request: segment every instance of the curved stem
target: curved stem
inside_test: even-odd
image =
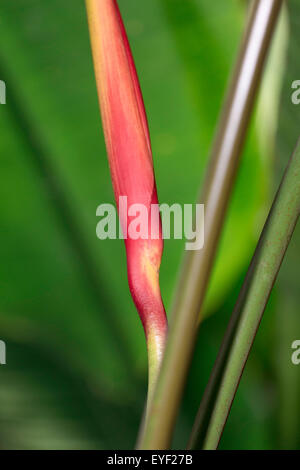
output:
[[[205,247],[200,251],[191,251],[186,255],[173,311],[166,349],[151,408],[148,423],[145,427],[138,444],[139,449],[165,449],[170,446],[172,435],[197,334],[197,322],[203,302],[226,212],[248,127],[265,60],[271,41],[281,6],[283,0],[255,0],[253,5],[233,76],[230,85],[211,156],[211,160],[200,201],[205,204]]]
[[[209,382],[202,401],[193,430],[190,444],[191,448],[198,447],[201,443],[205,421],[209,422],[205,433],[203,449],[216,449],[220,439],[243,371],[265,308],[300,213],[300,139],[290,161],[266,222],[234,310]],[[208,405],[212,405],[209,420],[204,419]],[[212,401],[217,387],[216,398]]]

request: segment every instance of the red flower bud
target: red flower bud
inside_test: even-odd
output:
[[[159,271],[163,248],[163,243],[160,216],[151,219],[151,205],[158,202],[148,125],[139,83],[129,44],[116,0],[86,0],[96,79],[105,138],[113,186],[126,246],[128,279],[131,294],[141,319],[146,335],[149,360],[149,384],[151,388],[154,384],[163,351],[167,328],[167,322],[159,285]],[[128,229],[133,218],[119,211],[119,196],[126,196],[128,208],[135,204],[142,204],[147,210],[147,239],[131,239]],[[151,238],[151,226],[158,235],[157,239]]]

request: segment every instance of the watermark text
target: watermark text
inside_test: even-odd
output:
[[[0,340],[0,365],[5,365],[6,363],[6,345],[4,341]]]
[[[6,85],[4,81],[2,80],[0,80],[0,104],[6,104]]]
[[[300,363],[300,340],[296,340],[292,342],[291,348],[295,351],[292,353],[291,360],[294,365],[299,365]]]
[[[162,237],[164,239],[186,239],[185,246],[186,250],[201,250],[204,245],[204,204],[184,204],[182,205],[175,203],[170,206],[167,204],[151,204],[149,208],[143,204],[136,203],[129,205],[127,201],[127,196],[120,196],[118,201],[119,223],[116,209],[114,205],[110,204],[102,204],[97,207],[96,215],[102,219],[97,223],[96,230],[97,237],[101,240],[110,239],[157,240]]]
[[[291,96],[291,100],[294,105],[299,105],[300,103],[300,80],[294,80],[291,86],[292,89],[295,89]]]

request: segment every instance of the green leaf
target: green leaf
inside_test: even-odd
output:
[[[7,104],[0,106],[1,139],[0,144],[1,162],[0,327],[0,336],[10,321],[21,343],[26,335],[25,325],[36,332],[30,339],[31,347],[39,348],[40,340],[60,357],[63,369],[71,369],[75,377],[83,379],[102,396],[125,406],[136,402],[139,408],[146,387],[138,387],[141,380],[144,386],[147,364],[143,331],[128,291],[124,248],[122,240],[100,242],[96,237],[96,207],[101,203],[114,202],[98,109],[84,4],[81,0],[69,2],[34,0],[2,0],[0,7],[0,78],[7,82]],[[141,81],[150,124],[160,202],[190,203],[195,201],[200,179],[203,174],[221,101],[244,21],[244,9],[241,3],[231,0],[221,9],[211,1],[119,0],[128,31]],[[232,282],[237,279],[253,246],[258,227],[256,216],[264,207],[269,177],[268,163],[263,161],[256,130],[252,129],[231,210],[231,218],[212,285],[207,311],[211,311],[227,294]],[[162,291],[167,308],[170,304],[184,241],[166,241],[161,276]],[[16,368],[22,372],[23,361],[20,353]],[[251,185],[253,191],[250,198],[247,188]]]

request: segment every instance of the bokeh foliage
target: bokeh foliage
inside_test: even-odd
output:
[[[146,353],[143,332],[128,291],[123,241],[99,241],[96,237],[96,207],[103,202],[114,202],[98,109],[84,5],[83,1],[2,0],[0,7],[0,78],[7,84],[7,105],[0,105],[1,137],[1,191],[0,338],[7,342],[7,365],[0,368],[0,448],[128,448],[133,447],[146,390]],[[220,3],[207,0],[120,0],[143,91],[150,126],[160,203],[190,203],[195,200],[205,167],[230,69],[234,60],[245,19],[245,2],[234,0]],[[186,441],[200,397],[262,224],[269,203],[275,166],[279,175],[295,144],[299,109],[290,103],[291,82],[300,76],[297,58],[300,11],[294,0],[289,3],[291,22],[288,59],[283,70],[281,60],[273,60],[259,105],[266,112],[256,115],[248,138],[205,311],[212,314],[202,327],[175,439],[175,446],[182,446]],[[223,448],[270,448],[299,446],[299,370],[290,364],[290,343],[299,336],[297,270],[299,263],[299,234],[298,230],[256,342],[222,442]],[[183,249],[183,241],[166,241],[161,274],[162,291],[168,310]],[[280,80],[274,84],[273,67],[276,78],[284,73],[275,155],[272,135],[266,129],[275,127]],[[283,50],[280,35],[273,57],[278,58]]]

